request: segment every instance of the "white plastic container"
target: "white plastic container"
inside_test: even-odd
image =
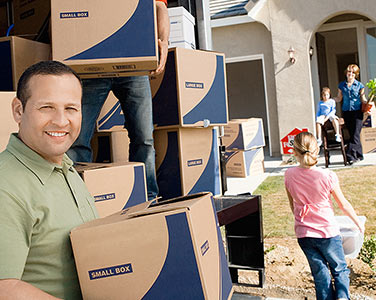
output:
[[[335,216],[336,220],[338,223],[340,230],[340,234],[342,239],[342,243],[344,251],[345,257],[350,258],[356,258],[358,255],[362,246],[364,239],[364,234],[360,232],[354,222],[347,216]],[[366,216],[358,216],[360,222],[365,224],[366,220]]]

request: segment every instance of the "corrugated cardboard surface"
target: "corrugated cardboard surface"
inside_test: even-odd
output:
[[[0,38],[0,63],[1,67],[0,78],[0,91],[12,91],[16,90],[18,80],[24,71],[33,64],[43,60],[50,60],[50,45],[33,41],[15,36],[11,36],[9,37],[4,37]]]
[[[232,149],[247,150],[251,149],[265,146],[264,134],[263,127],[262,118],[250,118],[248,119],[235,119],[231,120],[228,124],[224,126],[224,135],[222,138],[222,142],[226,149]]]
[[[226,261],[223,261],[223,244],[219,234],[210,194],[193,195],[190,199],[149,207],[143,204],[105,218],[87,223],[72,230],[71,239],[82,291],[84,299],[187,299],[206,299],[211,300],[230,299],[232,294],[232,285]]]
[[[226,175],[233,177],[244,177],[263,174],[264,172],[264,156],[263,147],[249,150],[245,150],[230,151],[225,153],[226,161]]]
[[[218,135],[217,129],[211,128],[180,128],[174,129],[158,130],[154,131],[154,139],[156,154],[156,162],[157,178],[160,194],[164,198],[168,198],[200,192],[208,191],[216,195],[221,193],[219,160]]]
[[[227,124],[228,120],[227,95],[226,83],[225,64],[224,54],[213,52],[178,48],[169,49],[165,72],[157,76],[151,78],[151,87],[153,99],[153,120],[155,125],[161,128],[184,127],[198,127],[212,125],[220,125]]]
[[[18,132],[18,124],[14,121],[12,112],[11,103],[15,96],[16,96],[16,92],[0,92],[0,110],[1,114],[0,119],[0,152],[4,151],[7,145],[9,140],[10,134],[14,132]]]
[[[79,0],[51,0],[52,41],[53,58],[69,65],[79,73],[82,78],[129,76],[136,74],[147,74],[152,70],[156,69],[158,61],[158,53],[155,8],[154,0],[114,0],[107,2],[96,0],[85,1]]]
[[[100,112],[99,116],[97,120],[97,128],[96,126],[98,132],[123,130],[125,121],[123,112],[120,103],[111,90]]]
[[[115,164],[95,164],[85,163],[75,167],[82,177],[89,191],[94,198],[96,207],[100,217],[105,217],[128,207],[136,205],[141,203],[147,201],[146,179],[145,176],[144,164],[140,163],[128,162],[129,163]]]
[[[360,138],[363,150],[363,154],[364,153],[376,152],[376,128],[367,127],[363,127],[361,131]]]
[[[91,142],[91,146],[93,151],[93,161],[99,163],[103,162],[106,163],[112,162],[113,163],[129,162],[129,145],[130,141],[129,139],[127,130],[123,129],[124,130],[105,132],[95,132]]]
[[[20,36],[31,39],[34,39],[39,32],[49,16],[50,10],[50,0],[13,0],[14,16],[14,24],[13,33],[18,36]]]

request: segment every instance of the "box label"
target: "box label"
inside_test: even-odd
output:
[[[201,159],[196,159],[194,160],[188,160],[187,162],[187,166],[189,167],[201,165],[203,164],[203,160]]]
[[[88,11],[82,11],[80,12],[64,12],[60,13],[60,19],[80,18],[88,18],[89,16],[89,15]]]
[[[100,269],[92,270],[88,271],[90,280],[98,279],[103,278],[121,275],[131,273],[133,273],[132,265],[130,264],[122,264],[124,265],[119,265]]]
[[[204,89],[204,83],[200,82],[185,82],[185,87],[188,88],[200,89]]]
[[[111,193],[107,194],[99,195],[94,196],[94,201],[97,202],[109,200],[112,200],[116,198],[116,197],[115,193]]]

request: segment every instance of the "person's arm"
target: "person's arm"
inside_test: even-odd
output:
[[[168,49],[168,43],[170,32],[170,24],[167,6],[164,2],[160,1],[156,1],[157,26],[158,36],[159,60],[159,64],[156,70],[151,72],[151,75],[158,75],[164,70],[167,59]]]
[[[0,282],[0,300],[54,300],[59,299],[52,296],[26,282],[16,279],[2,279]]]
[[[293,214],[294,214],[294,205],[293,198],[287,188],[285,186],[285,188],[289,201],[290,208]]]
[[[363,87],[360,91],[360,99],[362,102],[363,103],[367,103],[368,101],[365,95],[365,91]]]
[[[338,90],[337,97],[332,98],[337,102],[341,102],[343,97],[342,92],[339,88]]]
[[[332,192],[332,194],[337,203],[339,207],[345,214],[351,218],[351,219],[357,226],[362,233],[364,233],[364,226],[360,223],[356,214],[352,206],[348,201],[343,194],[339,184],[338,185],[337,183]]]

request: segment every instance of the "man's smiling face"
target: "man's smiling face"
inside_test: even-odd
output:
[[[76,77],[70,74],[65,74],[61,75],[36,75],[30,78],[28,85],[30,96],[24,108],[21,101],[16,98],[13,104],[13,111],[16,121],[19,125],[19,130],[18,137],[28,146],[47,160],[54,163],[61,164],[64,153],[69,149],[78,136],[81,128],[81,105],[82,89],[80,83]]]

